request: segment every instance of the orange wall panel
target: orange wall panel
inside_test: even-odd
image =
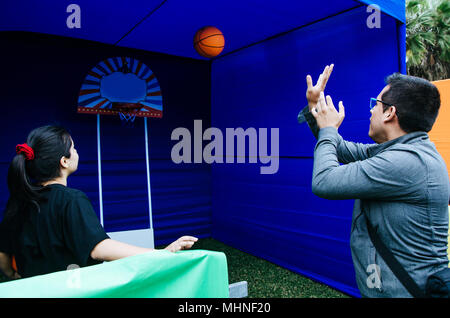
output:
[[[431,131],[428,133],[431,141],[435,144],[438,151],[444,159],[446,163],[448,173],[450,168],[450,79],[445,80],[437,81],[432,83],[438,88],[441,98],[441,104],[438,116],[436,121]]]

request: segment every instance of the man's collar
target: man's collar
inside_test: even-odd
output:
[[[375,155],[381,151],[396,144],[408,144],[413,143],[419,140],[424,140],[429,139],[429,137],[427,133],[422,131],[419,131],[415,132],[409,133],[399,137],[374,146],[369,148],[371,157]]]

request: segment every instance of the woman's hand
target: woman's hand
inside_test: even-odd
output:
[[[172,243],[165,248],[167,250],[171,252],[177,252],[177,251],[191,248],[196,241],[198,241],[198,238],[190,236],[183,236]]]

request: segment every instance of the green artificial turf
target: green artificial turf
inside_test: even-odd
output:
[[[248,285],[248,298],[348,298],[349,296],[329,287],[326,285],[319,283],[267,261],[233,248],[213,239],[201,239],[195,243],[193,249],[201,249],[224,252],[227,258],[229,280],[229,284],[241,281],[247,281]]]

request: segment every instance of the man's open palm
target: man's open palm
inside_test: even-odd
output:
[[[307,83],[307,90],[306,95],[308,102],[309,110],[311,111],[316,105],[319,100],[320,94],[320,93],[324,91],[325,88],[334,66],[334,63],[329,66],[327,65],[324,70],[322,74],[320,75],[316,85],[313,86],[312,79],[310,75],[307,75],[306,79]]]

